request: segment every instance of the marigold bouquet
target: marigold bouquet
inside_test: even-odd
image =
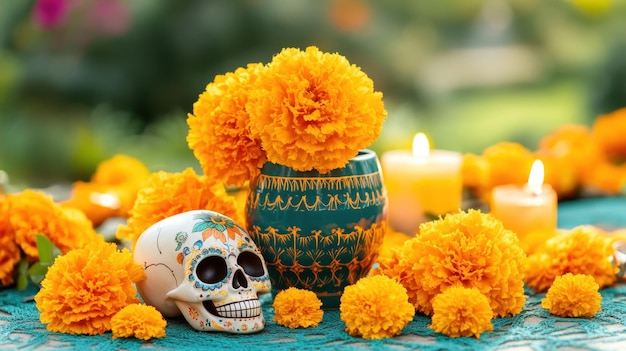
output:
[[[382,93],[374,91],[373,82],[358,66],[351,64],[341,55],[322,52],[316,47],[312,46],[303,51],[295,48],[285,48],[266,65],[255,63],[216,77],[206,88],[193,107],[193,114],[188,115],[189,130],[187,140],[206,176],[229,185],[241,186],[256,176],[266,161],[290,167],[297,171],[318,170],[321,174],[345,166],[351,158],[357,155],[359,150],[368,146],[378,138],[387,114],[382,101]]]

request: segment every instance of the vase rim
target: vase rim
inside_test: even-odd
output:
[[[357,154],[357,155],[352,158],[351,161],[354,160],[362,160],[376,157],[376,152],[370,149],[360,149]]]

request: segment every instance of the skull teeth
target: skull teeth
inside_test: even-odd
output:
[[[216,310],[218,316],[225,318],[250,318],[257,317],[261,315],[261,305],[259,299],[251,299],[247,300],[234,302],[217,307],[215,307],[215,312]]]

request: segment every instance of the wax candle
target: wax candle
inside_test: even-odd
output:
[[[492,192],[491,205],[491,213],[497,218],[501,220],[506,228],[516,233],[522,242],[526,236],[533,232],[552,232],[556,229],[557,223],[557,195],[550,185],[543,184],[544,172],[543,164],[540,160],[536,160],[532,165],[527,184],[521,186],[517,185],[504,185],[495,187]]]
[[[416,233],[421,223],[433,216],[438,216],[449,212],[458,211],[461,206],[462,194],[462,186],[461,171],[462,155],[456,152],[441,150],[431,150],[426,136],[422,133],[418,133],[413,140],[413,152],[406,150],[394,150],[386,152],[381,156],[381,163],[388,195],[389,209],[388,215],[390,226],[397,231],[412,235]]]

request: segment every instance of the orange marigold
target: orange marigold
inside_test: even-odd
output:
[[[113,216],[126,217],[135,200],[138,189],[151,173],[141,161],[126,155],[118,154],[109,159],[100,162],[89,182],[78,181],[73,184],[70,198],[62,202],[62,205],[79,209],[83,211],[96,227],[105,220]]]
[[[15,240],[15,233],[11,227],[9,211],[9,202],[7,197],[0,195],[0,282],[4,287],[11,285],[14,281],[14,266],[20,261],[21,255],[20,249]]]
[[[65,208],[55,203],[50,196],[38,191],[27,189],[20,193],[9,195],[10,207],[10,221],[15,234],[16,241],[28,257],[35,261],[38,257],[35,234],[42,234],[46,236],[60,249],[62,253],[66,253],[72,249],[83,247],[87,244],[96,241],[103,241],[102,237],[97,234],[88,218],[81,211],[70,208]]]
[[[626,108],[621,108],[607,114],[597,117],[593,123],[592,130],[595,141],[608,158],[622,161],[626,159],[626,142],[623,137],[626,133]]]
[[[491,321],[494,314],[490,306],[489,299],[476,288],[467,288],[460,285],[448,288],[443,292],[435,296],[432,301],[433,312],[432,319],[432,323],[429,327],[435,331],[445,334],[451,337],[468,336],[474,336],[479,339],[481,333],[494,330]]]
[[[111,185],[132,185],[137,188],[145,181],[150,174],[150,172],[146,166],[139,160],[130,156],[121,154],[117,154],[111,158],[100,162],[91,178],[91,183]]]
[[[546,157],[544,158],[555,158],[560,160],[560,164],[555,167],[546,167],[546,172],[554,168],[554,175],[546,174],[546,179],[549,183],[552,177],[563,177],[559,173],[560,165],[568,165],[565,169],[573,169],[577,178],[575,182],[580,183],[585,174],[591,169],[590,165],[599,163],[603,161],[604,156],[600,148],[594,140],[591,129],[587,126],[574,124],[568,124],[560,127],[542,138],[539,143],[538,154]]]
[[[469,153],[463,155],[461,171],[464,186],[474,189],[481,189],[486,187],[489,180],[487,160],[481,156]]]
[[[144,231],[153,224],[170,216],[192,210],[203,209],[215,211],[233,219],[236,223],[243,223],[242,214],[237,211],[235,199],[227,194],[223,185],[209,182],[207,176],[198,176],[191,167],[177,174],[161,171],[153,173],[146,181],[138,193],[134,206],[129,212],[130,216],[126,225],[119,226],[116,233],[117,238],[130,240],[133,244]]]
[[[401,333],[403,328],[414,318],[415,310],[408,300],[408,296],[404,287],[396,281],[383,275],[375,275],[359,279],[356,283],[345,288],[340,300],[340,318],[346,325],[346,330],[350,335],[362,337],[366,339],[379,339],[392,337]]]
[[[247,181],[258,175],[262,166],[266,159],[259,141],[250,136],[248,125],[250,119],[244,107],[254,83],[265,70],[265,66],[259,63],[250,64],[245,68],[239,68],[233,73],[228,73],[224,75],[217,75],[193,105],[194,114],[188,114],[187,122],[189,126],[187,141],[194,154],[199,161],[205,175],[212,179],[224,182],[228,185],[242,186]]]
[[[272,59],[263,75],[259,76],[254,88],[250,93],[246,109],[250,116],[250,130],[253,137],[260,139],[269,161],[303,171],[316,170],[323,173],[346,165],[349,159],[357,155],[359,149],[367,147],[378,137],[387,114],[382,99],[382,93],[374,91],[373,81],[356,65],[351,65],[344,56],[322,52],[317,47],[311,46],[304,51],[294,48],[285,48]]]
[[[274,320],[279,324],[291,328],[301,328],[316,327],[321,321],[323,317],[322,303],[314,292],[307,290],[291,287],[277,293],[272,306],[273,306],[275,314]]]
[[[601,230],[592,226],[580,226],[571,230],[561,232],[548,240],[544,245],[528,257],[527,268],[526,284],[537,292],[545,291],[552,285],[555,278],[567,273],[582,274],[588,274],[592,276],[600,287],[612,285],[616,279],[616,269],[608,259],[613,255],[612,239],[604,236]]]
[[[148,340],[152,338],[159,338],[167,336],[165,330],[167,323],[160,312],[153,306],[142,304],[129,304],[116,313],[111,319],[112,338],[115,339],[122,337],[133,337],[144,340]]]
[[[470,209],[466,212],[453,213],[434,221],[424,223],[420,226],[419,235],[407,241],[399,252],[399,260],[395,268],[382,271],[400,282],[407,290],[411,301],[416,309],[428,315],[433,314],[431,299],[450,287],[460,284],[466,287],[475,287],[489,299],[491,308],[495,316],[505,316],[520,313],[525,302],[523,283],[526,255],[521,247],[516,234],[504,228],[501,222],[489,214]]]
[[[593,317],[601,308],[601,303],[602,297],[599,291],[599,287],[595,280],[592,276],[585,274],[577,274],[567,273],[563,275],[556,277],[552,285],[548,290],[545,298],[541,301],[542,307],[548,309],[551,314],[564,317]]]
[[[609,162],[601,162],[590,167],[588,171],[584,175],[582,181],[583,185],[589,188],[607,195],[617,195],[624,191],[624,186],[626,186],[626,163],[620,165]]]
[[[71,195],[69,199],[60,202],[61,206],[79,209],[90,219],[94,226],[98,226],[108,218],[118,216],[125,217],[136,198],[137,188],[120,185],[110,185],[79,181],[74,183],[73,182]]]
[[[133,261],[132,254],[126,249],[119,251],[114,243],[97,242],[88,245],[84,248],[73,250],[57,258],[54,263],[49,269],[42,283],[42,287],[35,297],[37,307],[40,312],[40,319],[42,323],[47,324],[46,328],[50,331],[74,334],[86,334],[91,335],[103,333],[111,329],[111,319],[116,313],[129,304],[138,303],[137,294],[134,283],[145,278],[145,274],[141,266]]]

